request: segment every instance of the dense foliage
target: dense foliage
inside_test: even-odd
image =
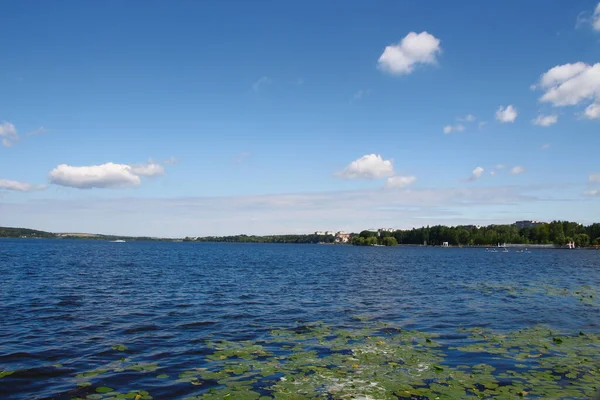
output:
[[[578,247],[584,247],[591,244],[600,245],[600,224],[596,223],[588,226],[573,222],[563,221],[553,221],[553,222],[541,224],[534,227],[520,229],[514,225],[491,225],[483,227],[469,226],[461,226],[451,227],[439,225],[408,230],[398,230],[394,232],[381,232],[377,240],[382,244],[386,237],[392,236],[401,244],[415,244],[442,245],[445,241],[450,245],[495,245],[499,243],[524,244],[551,244],[562,246],[573,240]],[[378,236],[377,232],[364,231],[359,235],[366,239],[373,236]]]
[[[30,229],[20,228],[0,227],[0,237],[11,238],[19,238],[23,237],[32,238],[53,238],[57,236],[52,233]]]

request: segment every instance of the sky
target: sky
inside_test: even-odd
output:
[[[480,2],[398,1],[239,1],[53,2],[8,0],[0,4],[0,201],[0,225],[64,232],[82,232],[173,237],[213,235],[307,233],[319,230],[352,231],[384,227],[407,228],[434,225],[511,223],[517,220],[572,220],[586,224],[600,221],[600,4],[597,0]]]

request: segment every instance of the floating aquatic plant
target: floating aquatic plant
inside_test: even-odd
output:
[[[276,329],[260,340],[252,341],[209,340],[205,344],[208,354],[198,361],[198,367],[178,372],[174,384],[188,385],[190,396],[185,400],[218,399],[262,400],[271,399],[442,399],[485,398],[582,398],[593,395],[600,375],[600,334],[579,332],[571,335],[542,326],[507,332],[498,332],[484,328],[458,328],[459,337],[451,342],[434,334],[408,330],[386,324],[364,321],[356,328],[340,328],[320,322],[298,326],[292,329]],[[136,391],[121,393],[106,386],[92,386],[88,380],[125,371],[149,375],[160,367],[155,363],[141,363],[122,358],[99,368],[76,375],[88,384],[86,395],[77,394],[80,398],[109,400],[133,398],[139,400],[152,398],[148,392]],[[459,359],[486,361],[470,364],[456,364],[456,355],[473,354]],[[148,378],[167,381],[170,375],[163,373]]]

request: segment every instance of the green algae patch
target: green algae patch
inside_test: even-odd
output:
[[[217,399],[263,400],[270,399],[362,399],[366,400],[496,398],[585,398],[593,395],[600,380],[600,334],[581,332],[570,334],[541,326],[506,332],[498,332],[484,328],[460,328],[451,340],[435,334],[409,330],[388,324],[365,321],[352,328],[340,328],[319,322],[288,329],[274,329],[257,340],[230,341],[210,339],[203,344],[204,356],[198,359],[197,367],[168,374],[148,375],[149,379],[174,380],[171,384],[184,385],[189,391],[188,400]],[[88,378],[105,373],[135,372],[143,375],[153,373],[160,367],[154,363],[141,363],[122,359],[77,376]],[[91,395],[103,399],[151,399],[150,394],[139,391],[121,393],[112,390],[99,394],[99,388]]]
[[[116,345],[112,346],[112,349],[116,351],[123,352],[127,351],[128,347],[122,344],[118,344],[120,345]]]
[[[4,378],[4,377],[12,375],[15,372],[13,371],[0,371],[0,378]]]

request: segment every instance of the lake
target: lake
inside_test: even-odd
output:
[[[305,398],[356,399],[497,398],[584,398],[593,394],[600,377],[600,251],[572,250],[533,250],[529,253],[488,253],[483,249],[318,245],[139,242],[115,243],[101,241],[0,239],[0,398],[5,399],[301,399]]]

